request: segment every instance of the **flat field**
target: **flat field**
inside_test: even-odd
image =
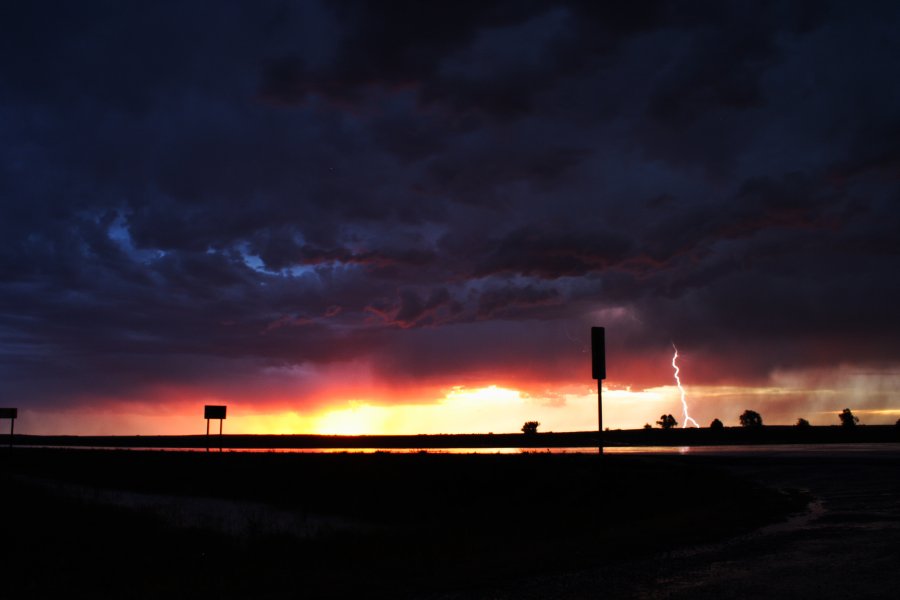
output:
[[[0,459],[6,578],[4,598],[88,596],[96,598],[328,598],[371,597],[399,598],[468,593],[493,587],[507,588],[525,580],[645,558],[679,548],[729,538],[805,509],[807,496],[766,487],[716,466],[649,457],[560,454],[466,455],[423,453],[329,454],[223,453],[15,448]]]

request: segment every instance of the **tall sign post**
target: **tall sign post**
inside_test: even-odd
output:
[[[600,454],[603,455],[603,428],[602,405],[602,380],[606,378],[605,351],[605,327],[591,327],[591,334],[592,360],[592,378],[597,380],[598,414],[598,449]]]
[[[222,424],[226,417],[227,407],[224,405],[205,405],[204,410],[204,417],[207,423],[206,431],[207,441],[207,453],[209,450],[209,421],[212,419],[219,419],[219,430],[220,452],[221,448]]]

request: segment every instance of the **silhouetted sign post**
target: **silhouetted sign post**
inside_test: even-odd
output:
[[[605,327],[591,327],[591,334],[592,360],[592,378],[597,379],[598,411],[598,449],[600,454],[603,454],[603,445],[602,392],[602,380],[606,378],[605,351]]]
[[[207,422],[206,434],[207,436],[207,451],[209,451],[209,422],[211,419],[215,419],[219,420],[220,427],[219,428],[220,451],[221,449],[222,423],[226,418],[227,407],[224,405],[205,405],[204,410],[204,416]]]
[[[17,417],[17,408],[0,408],[0,419],[10,419],[10,423],[9,446],[11,448],[13,444],[14,426],[15,420]]]

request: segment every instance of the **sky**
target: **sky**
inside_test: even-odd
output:
[[[714,417],[734,426],[744,408],[758,411],[766,424],[838,424],[836,413],[849,406],[864,424],[894,423],[900,415],[900,7],[896,2],[599,2],[506,0],[436,2],[274,1],[3,2],[0,21],[0,405],[19,407],[18,433],[195,433],[203,431],[202,404],[228,404],[227,433],[409,433],[517,431],[525,420],[539,420],[541,432],[596,428],[596,386],[590,371],[590,326],[606,326],[608,378],[604,382],[604,426],[637,428],[667,412],[684,421],[672,364],[675,347],[691,416],[705,427]]]

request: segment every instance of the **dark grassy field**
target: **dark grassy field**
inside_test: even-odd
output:
[[[4,598],[25,598],[70,596],[157,598],[291,598],[407,597],[500,584],[541,573],[549,574],[648,555],[671,548],[728,537],[778,519],[803,507],[806,499],[765,488],[720,471],[676,460],[615,456],[525,454],[509,455],[204,453],[30,449],[17,448],[2,457],[2,495],[6,577]]]

